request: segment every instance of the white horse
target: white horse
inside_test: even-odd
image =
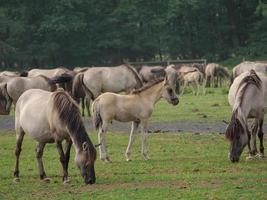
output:
[[[21,147],[25,133],[26,133],[38,142],[36,149],[36,156],[41,180],[47,181],[51,180],[46,175],[42,160],[43,151],[46,144],[55,142],[60,156],[60,160],[63,170],[63,179],[64,183],[68,183],[68,166],[70,155],[70,151],[72,143],[74,144],[75,152],[75,161],[86,184],[94,184],[96,179],[95,176],[94,164],[96,157],[96,150],[86,132],[78,107],[72,98],[64,91],[60,91],[50,92],[38,89],[31,89],[23,93],[16,104],[15,119],[16,141],[16,149],[15,153],[16,157],[16,162],[14,174],[14,181],[19,181],[19,158],[21,151]],[[62,141],[66,140],[66,150],[64,153],[62,146]]]
[[[145,159],[149,159],[148,150],[147,133],[147,129],[148,121],[153,111],[155,103],[157,103],[163,96],[170,104],[177,105],[179,101],[174,89],[170,86],[167,78],[160,80],[151,85],[148,85],[127,95],[118,94],[112,93],[105,93],[101,95],[93,102],[92,107],[93,122],[96,128],[99,129],[98,137],[101,144],[100,149],[100,159],[106,162],[111,162],[106,149],[105,134],[108,124],[114,120],[124,122],[128,122],[132,121],[132,126],[128,145],[125,156],[126,154],[127,161],[131,160],[131,153],[132,145],[134,140],[134,136],[139,124],[141,124],[142,140],[142,153]]]

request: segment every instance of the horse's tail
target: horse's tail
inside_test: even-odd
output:
[[[99,129],[101,127],[102,123],[102,118],[100,112],[99,98],[98,98],[93,102],[92,107],[92,112],[93,122],[95,129]]]
[[[28,77],[28,71],[22,71],[19,75],[22,77]]]
[[[57,83],[64,83],[72,81],[73,77],[74,76],[69,75],[71,74],[64,73],[58,76],[56,76],[51,79],[52,82]]]
[[[143,83],[141,78],[140,77],[138,73],[131,65],[126,63],[127,64],[122,65],[128,68],[126,69],[129,69],[131,71],[134,76],[137,83],[135,89],[139,89],[139,88],[143,87]]]
[[[83,88],[83,79],[84,75],[83,73],[79,73],[76,75],[75,76],[73,80],[72,89],[72,94],[73,98],[77,101],[80,97],[86,96],[85,95]]]

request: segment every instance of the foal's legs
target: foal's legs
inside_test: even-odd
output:
[[[69,154],[68,157],[67,159],[67,154],[65,155],[63,150],[62,143],[61,141],[57,141],[56,143],[57,147],[60,157],[60,161],[62,165],[63,171],[63,178],[62,178],[64,183],[65,183],[69,182],[68,177],[68,171],[67,166],[68,166]],[[70,151],[71,144],[67,144],[67,150],[68,152],[69,150],[68,155]]]
[[[125,154],[126,158],[127,161],[131,161],[131,156],[132,146],[135,138],[135,134],[139,124],[139,122],[132,122],[131,132],[130,134],[128,146]]]
[[[102,125],[99,129],[98,138],[100,144],[99,148],[100,152],[100,159],[105,162],[107,163],[111,163],[112,162],[108,156],[108,154],[106,150],[105,133],[107,129],[107,122],[103,121]]]
[[[141,122],[141,126],[142,142],[142,146],[141,151],[143,155],[145,160],[148,160],[149,159],[148,150],[148,140],[147,142],[148,136],[147,127],[148,123],[147,120]]]
[[[21,151],[21,148],[23,140],[25,134],[23,130],[19,127],[19,128],[16,127],[17,131],[16,129],[16,148],[15,153],[16,157],[16,161],[14,173],[14,180],[15,182],[19,182],[20,178],[19,180],[19,159]]]
[[[38,167],[39,171],[40,179],[46,181],[44,182],[49,182],[50,180],[51,179],[47,178],[46,173],[45,173],[42,159],[44,147],[45,147],[46,143],[43,143],[39,142],[36,147],[36,155]]]

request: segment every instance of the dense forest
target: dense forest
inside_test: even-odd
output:
[[[222,61],[232,59],[266,59],[267,51],[267,0],[261,0],[100,0],[1,0],[0,11],[0,63],[2,67],[12,67],[16,66],[23,67],[35,66],[39,67],[63,65],[69,67],[73,66],[110,65],[121,64],[125,59],[129,62],[174,59],[192,59],[205,58],[209,61]]]

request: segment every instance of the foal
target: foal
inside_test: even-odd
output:
[[[140,89],[136,90],[130,94],[126,95],[117,94],[113,93],[105,93],[101,95],[93,102],[92,107],[93,122],[96,128],[99,129],[98,138],[101,145],[100,148],[100,159],[106,162],[111,162],[111,161],[106,150],[105,133],[107,130],[108,123],[112,122],[112,120],[115,120],[123,122],[128,122],[132,121],[131,131],[128,146],[126,152],[126,157],[127,161],[131,160],[131,153],[132,145],[134,140],[134,136],[139,124],[141,124],[142,140],[142,153],[145,160],[149,159],[148,152],[147,135],[148,137],[147,130],[148,120],[153,112],[154,106],[160,99],[162,97],[166,99],[170,103],[174,105],[178,105],[179,101],[174,88],[171,87],[167,78],[158,81],[150,85],[146,86]]]

